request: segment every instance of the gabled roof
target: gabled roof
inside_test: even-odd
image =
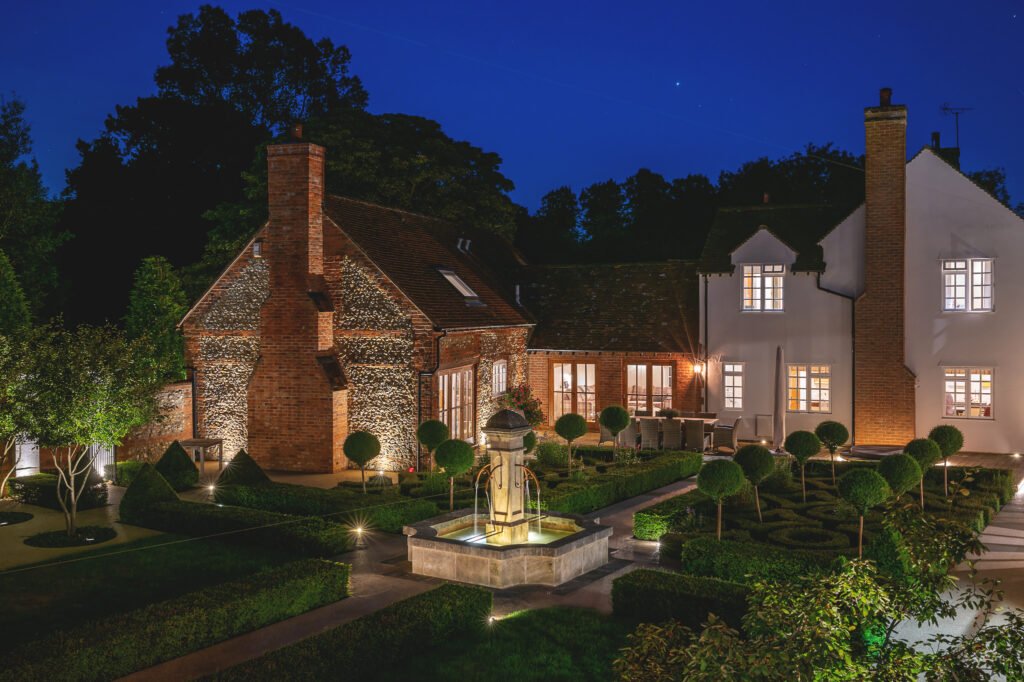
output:
[[[733,273],[732,253],[761,229],[765,229],[797,254],[793,267],[793,271],[822,272],[825,268],[820,242],[846,215],[832,205],[777,205],[766,204],[748,207],[731,207],[718,209],[701,257],[699,268],[702,273]]]
[[[426,216],[343,197],[327,196],[324,202],[325,215],[367,255],[375,264],[437,328],[449,330],[501,326],[519,326],[533,324],[523,310],[511,302],[507,285],[473,252],[466,253],[456,248],[457,240],[445,238],[455,232],[448,224]],[[469,300],[447,281],[442,273],[444,269],[452,271],[477,294],[479,300]]]
[[[522,274],[521,294],[523,303],[538,320],[528,345],[531,350],[557,350],[647,352],[693,352],[698,346],[698,326],[699,308],[696,269],[694,263],[670,262],[593,265],[568,265],[532,266],[525,268]]]

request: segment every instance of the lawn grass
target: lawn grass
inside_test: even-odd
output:
[[[588,682],[614,679],[611,665],[631,629],[628,625],[588,609],[561,607],[554,607],[515,613],[492,623],[484,633],[473,638],[438,642],[404,662],[399,661],[393,666],[382,662],[378,680],[415,679],[460,682],[506,679],[518,682]]]
[[[28,640],[92,620],[142,607],[153,602],[175,597],[202,587],[213,585],[283,563],[292,558],[283,553],[250,547],[223,544],[213,540],[200,540],[160,546],[184,538],[174,535],[162,535],[49,561],[0,573],[0,632],[6,633],[0,640],[0,651],[9,650]]]

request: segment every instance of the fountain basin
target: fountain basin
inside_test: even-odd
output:
[[[413,573],[495,588],[502,588],[527,584],[557,586],[608,563],[608,543],[613,528],[600,525],[597,521],[574,515],[549,512],[539,523],[531,521],[531,541],[524,544],[503,545],[491,544],[483,537],[488,519],[488,514],[476,514],[477,528],[474,532],[474,514],[472,510],[461,510],[406,526],[408,557]]]

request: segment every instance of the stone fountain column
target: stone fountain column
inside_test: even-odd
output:
[[[492,416],[482,430],[486,435],[491,468],[488,485],[490,494],[490,521],[487,526],[488,542],[499,545],[523,544],[528,541],[529,522],[527,518],[525,505],[526,485],[526,475],[522,467],[525,459],[523,437],[532,429],[521,414],[505,408]]]

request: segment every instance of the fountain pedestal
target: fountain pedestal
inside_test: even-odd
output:
[[[529,520],[525,507],[527,476],[525,470],[523,437],[532,430],[518,414],[508,412],[519,419],[490,420],[482,430],[487,435],[490,464],[488,485],[491,511],[487,529],[487,542],[497,545],[510,545],[527,543],[529,535]]]

